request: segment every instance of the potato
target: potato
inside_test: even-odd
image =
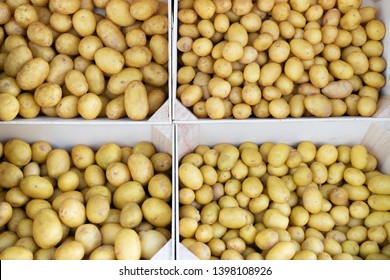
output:
[[[13,210],[11,205],[7,202],[6,201],[2,201],[1,203],[0,201],[0,207],[1,211],[0,218],[0,226],[3,226],[8,223],[12,216],[12,214]]]
[[[54,254],[54,258],[57,260],[82,260],[84,256],[84,247],[82,243],[78,241],[70,241],[65,243],[64,243],[57,248]]]
[[[18,114],[20,106],[18,101],[17,98],[12,95],[8,93],[0,93],[0,120],[3,121],[10,121],[14,119],[15,119]]]
[[[114,260],[116,259],[114,246],[110,245],[103,245],[99,247],[97,247],[94,251],[93,250],[89,256],[89,260]]]
[[[270,62],[266,64],[261,68],[261,73],[259,81],[259,84],[263,86],[269,86],[273,85],[276,80],[278,79],[281,74],[282,70],[281,65],[273,62]]]
[[[284,72],[287,77],[291,80],[293,81],[297,81],[302,77],[304,70],[304,66],[302,62],[299,58],[295,57],[290,57],[286,62],[284,68]]]
[[[327,86],[329,82],[329,73],[326,67],[322,65],[312,65],[314,66],[310,67],[309,73],[309,77],[311,82],[315,87],[319,88],[323,88]]]
[[[127,49],[127,47],[124,35],[123,35],[118,26],[108,19],[103,19],[98,22],[96,26],[96,33],[103,43],[105,47],[109,48],[113,50],[121,53]]]
[[[17,73],[20,71],[24,64],[28,62],[29,60],[33,59],[33,55],[30,49],[25,45],[21,45],[12,49],[9,53],[5,60],[4,65],[4,72],[10,77],[16,77]]]
[[[118,144],[114,143],[105,143],[98,149],[95,155],[95,159],[97,164],[103,169],[106,170],[109,165],[114,162],[120,162],[121,158],[121,150]]]
[[[365,30],[369,39],[374,40],[381,41],[384,37],[386,32],[385,30],[385,26],[382,21],[381,21],[377,19],[373,19],[373,20],[368,21],[365,27]]]
[[[53,0],[51,1],[50,2],[50,9],[54,12],[58,12],[62,14],[72,14],[76,12],[80,7],[80,1],[74,0],[67,1],[67,3],[63,3],[59,0]]]
[[[358,9],[354,8],[351,8],[342,16],[340,20],[340,24],[341,28],[345,30],[350,31],[356,28],[360,25],[361,20],[361,16]]]
[[[155,0],[149,0],[145,1],[136,0],[130,7],[130,12],[132,17],[133,17],[137,20],[145,21],[158,11],[159,7],[159,1]]]
[[[85,251],[85,255],[89,255],[92,251],[101,245],[101,234],[97,226],[93,224],[83,224],[77,228],[74,236],[75,240],[81,242],[84,246]]]
[[[37,104],[42,107],[53,107],[57,105],[60,101],[62,97],[62,92],[61,88],[58,84],[52,83],[43,83],[35,89],[34,94],[34,99]]]
[[[315,95],[310,95],[306,97],[304,101],[305,107],[310,113],[317,117],[329,117],[332,113],[332,105],[330,101],[326,96],[319,94],[313,94]]]
[[[389,175],[381,174],[376,176],[375,176],[369,180],[368,181],[367,186],[370,191],[376,194],[387,195],[389,195],[390,193],[389,183],[387,182],[390,182],[390,177]]]
[[[60,176],[63,173],[67,172],[70,168],[70,157],[67,151],[63,149],[57,148],[59,149],[54,149],[50,151],[47,157],[46,163],[48,174],[49,176],[54,177]]]
[[[172,193],[172,186],[170,180],[166,175],[162,174],[155,174],[151,179],[148,184],[148,190],[151,195],[151,196],[162,199],[166,199],[170,197]]]
[[[4,150],[3,152],[5,157],[10,163],[20,167],[24,166],[30,162],[32,155],[31,149],[29,144],[26,142],[20,139],[15,138],[6,142],[4,146]]]
[[[143,185],[147,185],[151,178],[153,177],[154,173],[153,166],[149,158],[147,158],[144,154],[138,153],[130,155],[127,164],[129,168],[131,176],[133,180],[139,182]]]
[[[54,191],[53,186],[50,181],[44,178],[37,175],[31,175],[24,178],[20,181],[20,188],[23,193],[28,196],[32,198],[43,199],[47,199],[51,197]]]
[[[91,35],[94,33],[96,26],[96,20],[92,11],[85,9],[80,9],[72,16],[72,20],[73,26],[78,34],[83,37]]]
[[[57,245],[61,241],[63,233],[61,223],[55,211],[50,209],[41,209],[36,215],[33,224],[33,235],[34,239],[38,246],[44,249],[47,249]]]
[[[318,212],[320,213],[312,214],[310,215],[308,223],[309,226],[320,231],[329,231],[334,227],[335,223],[332,217],[329,213],[323,212]]]
[[[106,47],[102,47],[104,48],[100,48],[95,52],[94,57],[97,66],[105,73],[111,75],[117,74],[122,71],[125,62],[125,58],[123,57],[121,53],[120,53],[114,49]]]
[[[146,231],[140,232],[139,237],[140,235],[141,249],[141,257],[144,259],[150,259],[165,245],[167,241],[164,235],[161,233],[155,230],[148,230]]]
[[[25,63],[16,76],[16,80],[19,87],[24,90],[32,90],[36,88],[43,83],[48,76],[49,72],[49,65],[46,61],[41,58],[35,58]]]
[[[29,250],[25,248],[17,246],[12,246],[5,248],[0,254],[0,259],[3,260],[33,260],[33,253]]]
[[[28,3],[26,3],[19,6],[18,5],[14,11],[14,18],[17,23],[23,28],[27,28],[30,24],[39,20],[37,11],[36,11],[34,7]]]
[[[76,199],[72,198],[66,198],[61,204],[58,210],[58,214],[60,219],[62,223],[72,228],[75,228],[85,223],[86,221],[86,216],[85,207],[83,203]]]
[[[59,35],[55,41],[55,48],[57,52],[62,54],[66,54],[70,56],[75,56],[79,54],[78,47],[80,42],[80,38],[77,36],[71,33],[64,33],[60,35]]]
[[[277,260],[275,259],[284,260],[288,260],[292,259],[296,252],[295,250],[295,246],[292,242],[288,241],[281,241],[271,248],[267,253],[265,257],[266,260]]]
[[[103,107],[102,101],[99,97],[99,96],[94,93],[86,93],[79,98],[77,107],[79,113],[83,118],[87,120],[91,120],[97,118],[99,114]]]
[[[303,39],[292,39],[290,42],[290,46],[292,54],[293,54],[297,57],[303,60],[309,60],[314,58],[314,50],[312,45],[307,41]]]
[[[141,222],[143,217],[142,212],[140,207],[137,203],[133,202],[129,202],[124,205],[124,206],[121,211],[120,218],[120,225],[125,228],[134,228],[138,226]]]
[[[332,61],[329,66],[329,70],[332,75],[336,78],[345,80],[350,79],[353,75],[353,71],[354,73],[352,66],[345,62],[341,60],[335,60],[337,61]]]
[[[330,98],[340,98],[340,99],[344,98],[348,96],[353,92],[353,88],[352,84],[348,81],[344,80],[341,80],[337,81],[331,82],[320,91],[327,97]]]
[[[168,33],[168,20],[167,16],[161,15],[155,15],[153,16],[142,23],[141,28],[145,33],[145,34],[150,36],[157,35],[162,35]]]
[[[127,202],[132,202],[141,203],[145,198],[145,191],[140,183],[139,183],[135,181],[130,181],[125,183],[118,187],[113,196],[113,203],[116,209],[122,209]]]
[[[168,73],[166,69],[162,66],[156,63],[152,62],[140,69],[143,75],[143,81],[147,84],[155,87],[159,87],[163,86],[167,83],[168,79]]]
[[[222,208],[219,213],[218,220],[222,225],[228,228],[237,229],[242,227],[252,222],[253,218],[252,214],[248,211],[238,207],[229,207],[227,208]]]
[[[172,211],[170,205],[164,201],[158,198],[157,198],[152,197],[147,199],[143,202],[141,207],[143,215],[146,220],[153,225],[157,227],[164,227],[170,224],[171,222],[172,215]]]

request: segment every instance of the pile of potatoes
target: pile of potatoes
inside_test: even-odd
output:
[[[340,145],[322,144],[318,146],[309,141],[302,141],[295,146],[279,143],[266,142],[259,145],[252,142],[245,142],[237,146],[225,143],[213,146],[199,145],[194,151],[182,156],[178,172],[180,182],[179,197],[179,226],[181,243],[200,259],[291,260],[315,260],[390,259],[390,176],[377,171],[377,159],[362,145]]]
[[[10,121],[18,116],[22,118],[34,118],[41,115],[66,119],[80,117],[88,120],[99,118],[117,119],[127,117],[132,120],[143,120],[155,113],[168,97],[168,5],[157,0],[136,0],[132,1],[120,0],[5,0],[0,3],[0,121]]]
[[[171,222],[172,218],[171,201],[172,188],[171,179],[172,155],[157,151],[151,142],[140,142],[132,146],[120,146],[114,143],[107,143],[94,150],[90,147],[82,144],[76,145],[69,150],[53,147],[48,142],[38,141],[30,144],[20,139],[11,139],[0,146],[0,259],[73,260],[126,260],[151,259],[167,242],[171,237]]]
[[[252,117],[258,118],[339,117],[345,115],[371,117],[376,111],[380,90],[385,84],[385,78],[382,74],[386,67],[386,62],[382,57],[384,47],[381,41],[386,33],[385,25],[376,16],[376,8],[371,6],[361,7],[362,0],[180,0],[178,6],[178,39],[176,43],[179,54],[177,77],[177,98],[199,118],[222,119],[226,118],[245,119]]]

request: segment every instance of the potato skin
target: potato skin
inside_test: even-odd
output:
[[[48,63],[44,59],[40,58],[34,58],[26,63],[17,74],[16,79],[18,85],[21,89],[26,90],[32,90],[36,88],[44,82],[47,77],[49,73],[50,68]]]
[[[132,229],[121,229],[117,234],[115,238],[115,246],[114,244],[116,258],[119,260],[139,260],[141,257],[141,243],[138,234]]]
[[[55,211],[51,209],[41,209],[37,214],[33,222],[33,235],[34,239],[39,246],[44,249],[48,249],[57,245],[61,241],[63,233],[61,223]]]
[[[125,92],[124,102],[125,108],[126,113],[129,118],[133,120],[143,120],[148,116],[149,112],[149,105],[147,97],[147,92],[145,87],[143,83],[139,81],[132,81],[128,86]]]
[[[35,175],[31,175],[22,179],[20,183],[20,189],[21,189],[23,193],[32,198],[41,199],[47,199],[51,197],[54,191],[53,185],[52,185],[50,181],[42,177]]]

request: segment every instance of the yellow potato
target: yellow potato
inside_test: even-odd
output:
[[[29,60],[33,59],[33,55],[30,49],[25,45],[21,45],[16,47],[11,50],[5,60],[4,65],[4,72],[10,77],[16,77],[17,73],[20,71],[24,64],[28,62]]]
[[[346,79],[344,80],[350,79],[353,75],[353,71],[354,73],[352,66],[345,62],[341,60],[335,60],[337,61],[332,61],[329,66],[330,73],[336,78],[341,79]]]
[[[329,98],[345,98],[349,96],[353,91],[353,87],[352,83],[346,80],[338,80],[340,81],[335,81],[331,82],[321,90],[322,94]]]
[[[168,41],[166,37],[162,35],[157,34],[152,36],[149,42],[149,47],[152,53],[153,60],[157,63],[161,65],[162,65],[168,62],[169,58],[168,53]]]
[[[54,177],[60,176],[63,173],[67,172],[70,168],[71,163],[70,162],[70,157],[67,151],[63,149],[58,148],[51,151],[50,151],[47,157],[46,164],[49,176]]]
[[[140,69],[142,73],[143,77],[143,82],[154,87],[159,87],[163,86],[167,83],[168,79],[168,73],[166,69],[162,66],[154,62],[152,62]]]
[[[58,84],[52,83],[44,83],[39,86],[36,89],[34,93],[34,99],[37,104],[42,107],[53,107],[57,105],[60,101],[62,97],[62,92],[61,88]]]
[[[15,245],[19,238],[15,232],[11,231],[3,231],[0,235],[0,250],[2,251],[6,248]]]
[[[329,81],[329,73],[326,67],[322,65],[312,65],[314,66],[310,67],[309,73],[309,77],[311,82],[315,87],[319,88],[323,88],[328,85]]]
[[[308,226],[317,230],[326,232],[331,230],[334,227],[335,223],[332,217],[329,213],[324,212],[320,212],[315,214],[310,214],[310,216],[308,222]]]
[[[33,253],[29,250],[25,248],[17,246],[12,246],[5,248],[0,254],[0,259],[3,260],[33,260]]]
[[[26,142],[20,139],[16,138],[10,140],[5,143],[3,152],[5,157],[9,162],[10,163],[20,167],[24,166],[29,163],[32,157],[32,152],[29,144]]]
[[[367,201],[368,205],[373,209],[379,211],[388,211],[390,208],[390,196],[381,194],[372,194],[374,195],[370,195]]]
[[[166,244],[167,240],[164,235],[156,230],[148,230],[139,233],[140,240],[141,244],[141,257],[144,259],[150,259]]]
[[[146,89],[143,83],[139,81],[133,81],[129,83],[129,84],[125,92],[124,103],[126,113],[129,118],[133,120],[142,120],[146,118],[149,113],[149,104],[147,98],[147,94]]]
[[[125,228],[134,228],[138,226],[141,222],[143,217],[142,212],[140,207],[137,203],[133,202],[129,202],[124,205],[124,206],[121,211],[120,218],[120,225]]]
[[[130,181],[125,183],[118,187],[113,196],[113,205],[118,209],[122,209],[127,202],[134,202],[138,203],[142,202],[145,198],[145,191],[140,183],[139,183],[135,181]]]
[[[3,226],[8,223],[12,216],[13,211],[12,207],[8,202],[4,201],[3,201],[1,202],[0,203],[0,210],[1,208],[0,215],[0,226]]]
[[[292,54],[293,54],[297,57],[303,60],[309,60],[314,58],[314,50],[312,45],[307,41],[303,39],[292,39],[290,42],[290,46]]]
[[[251,223],[253,219],[253,215],[248,211],[238,207],[227,207],[229,208],[224,208],[220,210],[218,219],[219,223],[228,228],[237,229]]]
[[[390,176],[389,175],[381,174],[376,176],[375,176],[369,180],[368,181],[367,186],[370,191],[376,194],[390,195],[390,188],[389,184],[390,180]]]
[[[158,11],[159,7],[159,1],[155,0],[149,0],[145,1],[137,0],[130,6],[130,10],[131,16],[138,20],[145,21]]]
[[[360,186],[364,184],[366,179],[363,172],[360,170],[356,168],[351,167],[347,167],[344,171],[344,180],[349,184],[355,186]]]
[[[55,48],[57,52],[61,54],[65,54],[71,56],[75,56],[79,54],[78,47],[80,42],[80,38],[77,36],[73,34],[68,32],[69,33],[63,33],[56,38],[55,43]]]
[[[47,77],[49,73],[49,65],[46,61],[41,58],[35,58],[25,63],[16,76],[16,80],[19,87],[24,90],[32,90],[36,88],[44,82]]]
[[[295,254],[296,252],[295,245],[290,241],[281,241],[271,248],[267,253],[265,257],[266,260],[291,260]]]
[[[50,181],[42,177],[35,175],[31,175],[24,178],[20,181],[20,188],[23,193],[28,196],[32,198],[43,199],[47,199],[51,197],[54,191],[53,186]]]
[[[54,255],[54,259],[59,260],[82,260],[84,256],[85,249],[82,243],[78,241],[70,241],[60,245],[55,251]]]
[[[131,176],[134,180],[139,182],[143,185],[147,185],[151,178],[153,177],[154,173],[153,166],[149,158],[147,158],[144,154],[138,153],[134,154],[132,154],[128,159],[127,165],[128,165],[130,172]]]
[[[104,48],[100,48],[95,52],[94,57],[97,66],[105,73],[111,75],[117,74],[122,71],[125,61],[125,59],[122,54],[114,49],[106,47],[102,47]]]
[[[365,218],[364,222],[364,226],[368,227],[366,228],[371,228],[377,226],[382,226],[388,222],[389,220],[390,222],[390,213],[385,211],[376,211],[371,213]]]
[[[157,198],[152,197],[147,199],[143,202],[141,207],[143,215],[146,220],[153,225],[157,227],[163,227],[167,226],[171,223],[172,217],[172,210],[170,205],[164,201],[158,198]]]
[[[269,86],[273,85],[276,80],[280,77],[282,70],[281,65],[273,62],[270,62],[266,64],[261,68],[261,73],[259,81],[259,84],[263,86]]]
[[[144,31],[146,35],[158,35],[156,34],[162,35],[168,33],[168,17],[163,15],[155,15],[143,22],[141,26],[142,30]]]
[[[93,251],[91,253],[89,256],[89,260],[114,260],[116,259],[114,246],[112,245],[103,245],[97,248]]]
[[[303,205],[306,210],[311,213],[315,214],[320,212],[323,206],[323,196],[319,189],[314,187],[307,187],[304,191],[302,196],[303,200]]]
[[[83,203],[76,199],[72,198],[68,198],[63,201],[60,206],[58,210],[58,214],[60,219],[63,224],[72,228],[75,228],[85,223],[86,222],[86,218],[85,207]]]
[[[117,234],[115,238],[115,246],[114,244],[116,258],[119,260],[139,260],[141,257],[141,244],[140,239],[137,233],[132,229],[121,229]]]
[[[36,215],[33,224],[33,235],[34,239],[38,246],[44,249],[50,248],[56,245],[61,241],[63,233],[61,223],[55,211],[50,209],[41,209]]]

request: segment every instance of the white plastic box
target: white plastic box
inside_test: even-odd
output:
[[[182,105],[180,101],[176,97],[177,80],[176,75],[178,68],[178,51],[176,47],[176,43],[178,39],[178,20],[177,16],[178,10],[178,1],[173,1],[173,20],[172,43],[172,73],[174,73],[172,76],[172,117],[174,121],[191,121],[193,120],[206,121],[210,119],[198,119],[189,109]],[[389,2],[385,0],[362,0],[362,7],[367,6],[373,6],[377,8],[377,18],[382,20],[386,27],[387,32],[385,37],[383,40],[384,47],[383,58],[387,61],[389,61],[390,53],[390,10],[388,4]],[[381,91],[376,113],[373,117],[376,118],[390,118],[390,74],[388,66],[383,74],[384,74],[386,80],[386,84]],[[318,118],[310,118],[306,117],[305,120],[311,119],[318,120]],[[214,122],[222,122],[225,120],[214,120]],[[352,117],[340,117],[335,119],[346,118],[354,118]]]
[[[68,121],[40,123],[32,122],[20,122],[16,123],[4,123],[0,125],[0,142],[4,143],[8,140],[14,138],[18,138],[30,143],[38,141],[46,141],[51,144],[53,148],[61,148],[69,150],[74,146],[78,144],[84,144],[96,150],[102,145],[109,142],[115,143],[121,146],[132,146],[142,141],[149,141],[155,145],[157,151],[169,153],[174,157],[173,153],[174,149],[173,144],[173,128],[171,124],[162,124],[134,123],[130,124],[120,122],[113,125],[107,122],[92,122]],[[175,226],[172,220],[171,229],[171,240],[152,258],[155,260],[174,260],[174,235]],[[172,197],[172,215],[174,218],[174,191]],[[171,180],[173,183],[173,174]]]
[[[175,170],[178,170],[180,159],[188,153],[193,152],[197,145],[207,145],[211,147],[219,143],[226,143],[237,145],[247,141],[259,144],[266,142],[285,143],[293,146],[302,141],[311,141],[317,145],[328,143],[335,145],[349,145],[362,144],[366,146],[368,151],[378,159],[378,169],[385,173],[390,174],[390,121],[375,121],[377,122],[348,120],[341,121],[333,120],[323,120],[319,122],[310,122],[303,120],[290,120],[281,121],[277,120],[261,121],[247,121],[243,122],[227,121],[214,123],[213,121],[198,122],[198,121],[176,124],[176,164]],[[180,243],[178,223],[176,224],[176,255],[178,260],[185,260],[196,259],[196,257]],[[179,204],[178,199],[176,201],[176,221],[179,220],[178,214]],[[177,172],[176,175],[176,191],[178,193],[179,180]]]

